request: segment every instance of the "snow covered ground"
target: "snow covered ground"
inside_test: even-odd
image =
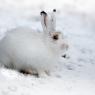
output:
[[[36,78],[32,76],[25,76],[15,71],[6,69],[4,68],[0,69],[0,95],[95,95],[95,44],[95,21],[93,8],[94,2],[92,2],[93,0],[88,0],[88,4],[86,1],[86,6],[83,7],[83,5],[81,6],[75,7],[76,3],[72,0],[72,4],[71,4],[67,6],[67,2],[66,3],[65,0],[66,5],[65,7],[61,6],[60,8],[60,2],[58,6],[55,3],[54,7],[57,6],[58,10],[57,19],[57,28],[61,30],[64,34],[68,41],[70,45],[69,54],[70,58],[68,59],[60,59],[59,65],[55,72],[51,72],[53,73],[53,75],[48,77],[48,76],[44,78]],[[39,6],[40,0],[38,0],[37,7],[29,6],[30,5],[31,5],[29,2],[30,0],[23,0],[28,2],[28,3],[23,3],[22,5],[22,0],[8,0],[10,1],[4,0],[0,0],[0,38],[1,38],[5,35],[6,31],[19,26],[25,26],[30,27],[36,30],[42,30],[40,23],[39,13],[42,9],[51,10],[50,8],[53,8],[52,3],[50,7],[48,3],[48,7],[42,6],[46,3],[45,2],[40,5]],[[76,0],[74,0],[78,2],[77,5],[84,4],[85,0]],[[70,4],[70,0],[67,0],[68,2]],[[90,7],[91,11],[88,10]],[[35,6],[36,6],[36,2],[35,1]],[[31,0],[32,3],[34,2]]]

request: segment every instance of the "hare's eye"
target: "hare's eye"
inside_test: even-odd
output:
[[[59,40],[58,35],[53,35],[53,39],[56,40],[58,40],[58,38]]]

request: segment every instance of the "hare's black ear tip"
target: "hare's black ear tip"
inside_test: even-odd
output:
[[[44,15],[42,14],[46,15],[48,14],[44,11],[42,11],[41,10],[40,15]]]
[[[56,12],[56,9],[53,9],[53,12]]]

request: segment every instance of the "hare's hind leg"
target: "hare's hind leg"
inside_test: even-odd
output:
[[[26,69],[23,69],[19,70],[19,72],[24,74],[27,75],[33,75],[37,77],[39,77],[38,73],[33,71],[34,70],[29,69],[25,70]]]
[[[19,72],[25,75],[32,75],[38,77],[45,77],[50,76],[50,72],[46,71],[37,71],[30,69],[23,69],[19,70]]]
[[[32,71],[28,70],[22,70],[24,69],[18,71],[21,73],[26,74],[32,74]]]

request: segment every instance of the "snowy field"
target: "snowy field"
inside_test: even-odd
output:
[[[58,5],[58,0],[56,0],[56,2],[53,7],[53,2],[53,1],[48,0],[48,4],[43,0],[37,0],[39,1],[33,3],[33,1],[31,0],[0,0],[0,40],[5,35],[7,31],[13,28],[20,26],[26,26],[34,29],[39,31],[43,30],[40,24],[40,16],[39,14],[42,9],[47,9],[45,10],[50,11],[54,8],[58,8],[57,15],[57,28],[62,31],[69,43],[70,47],[69,52],[68,50],[69,59],[66,59],[60,58],[59,64],[57,68],[56,67],[56,71],[52,72],[52,76],[47,76],[43,78],[36,78],[33,76],[25,76],[21,74],[16,71],[10,70],[4,68],[0,69],[0,95],[95,95],[95,19],[95,15],[94,8],[95,10],[94,4],[95,6],[94,0],[66,0],[60,1]]]

